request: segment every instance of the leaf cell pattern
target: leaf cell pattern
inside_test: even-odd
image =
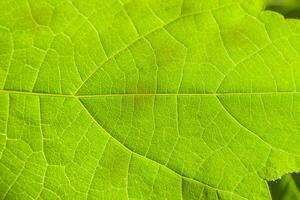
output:
[[[0,68],[0,199],[215,199],[271,199],[266,180],[273,180],[286,173],[300,170],[299,128],[300,124],[300,23],[296,20],[287,20],[278,14],[268,11],[263,11],[264,1],[250,0],[203,1],[183,0],[89,0],[40,0],[0,1]]]

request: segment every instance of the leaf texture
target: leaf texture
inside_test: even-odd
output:
[[[0,2],[0,89],[0,199],[189,199],[271,199],[266,180],[273,180],[289,172],[300,170],[300,127],[300,22],[296,20],[286,20],[278,14],[263,10],[265,4],[264,0],[228,0],[224,1],[210,0],[58,0],[8,0]]]

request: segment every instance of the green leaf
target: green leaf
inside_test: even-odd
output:
[[[291,200],[300,199],[300,178],[299,174],[288,174],[284,176],[283,175],[282,179],[274,181],[269,183],[270,190],[272,195],[272,199],[275,200]]]
[[[300,22],[296,20],[286,20],[279,14],[263,10],[266,3],[262,0],[201,0],[44,0],[0,0],[0,123],[0,199],[173,199],[271,199],[266,180],[273,180],[289,172],[300,171],[300,93]]]

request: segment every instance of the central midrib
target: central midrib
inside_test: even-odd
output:
[[[204,93],[124,93],[102,94],[86,94],[82,95],[64,94],[54,93],[32,92],[24,91],[6,90],[0,90],[0,94],[15,94],[24,95],[43,96],[73,98],[83,98],[104,97],[125,96],[223,96],[244,95],[285,95],[300,94],[300,91],[280,91],[276,92],[276,91],[254,92],[226,92]]]

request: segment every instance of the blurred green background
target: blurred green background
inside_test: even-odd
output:
[[[273,200],[300,200],[300,174],[287,174],[280,179],[275,181],[271,181],[269,182],[269,186],[272,197]]]
[[[299,18],[300,20],[300,0],[268,0],[267,8],[265,9],[270,10],[272,10],[278,12],[282,14],[287,18]]]

